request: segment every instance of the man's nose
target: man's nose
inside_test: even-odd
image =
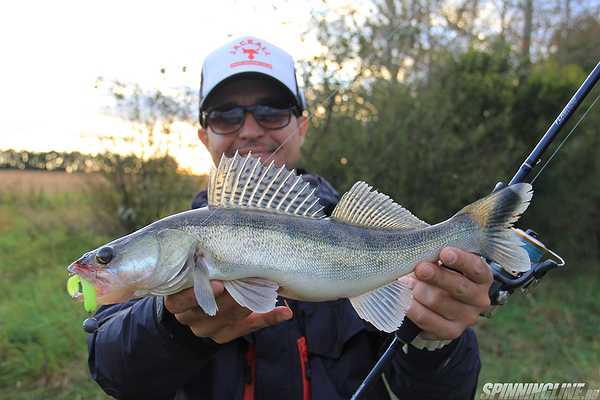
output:
[[[264,135],[264,130],[258,123],[251,112],[246,112],[244,121],[238,133],[238,137],[245,139],[250,139],[259,137]]]

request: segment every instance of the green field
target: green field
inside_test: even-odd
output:
[[[20,186],[15,183],[7,184],[0,172],[0,310],[0,399],[101,399],[106,398],[87,375],[85,334],[80,327],[85,315],[80,304],[73,303],[65,291],[66,266],[80,254],[110,239],[102,234],[102,220],[96,219],[90,201],[93,194],[66,183],[62,191],[50,191],[45,184]],[[596,264],[572,266],[574,271],[552,274],[529,296],[513,296],[508,306],[499,311],[494,319],[483,321],[478,327],[483,366],[480,384],[487,382],[588,382],[592,388],[600,388],[600,339],[598,334],[600,323],[600,270]]]
[[[14,174],[0,172],[0,278],[0,399],[82,399],[107,398],[87,376],[85,334],[81,328],[81,322],[86,316],[80,304],[72,302],[65,290],[66,266],[78,256],[106,239],[98,235],[86,195],[80,192],[81,182],[51,174],[23,174],[21,179],[14,181]]]

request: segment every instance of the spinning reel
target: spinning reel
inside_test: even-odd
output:
[[[511,274],[505,270],[499,265],[493,261],[489,263],[493,273],[494,281],[490,288],[489,295],[492,307],[483,315],[487,317],[492,316],[498,305],[505,305],[509,297],[519,288],[523,293],[527,293],[531,288],[535,287],[546,273],[559,267],[565,266],[565,261],[556,253],[545,246],[539,239],[537,233],[530,229],[524,231],[517,228],[513,228],[514,235],[518,235],[523,244],[523,248],[528,252],[531,263],[531,270],[515,274]]]

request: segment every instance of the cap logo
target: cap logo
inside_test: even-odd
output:
[[[260,42],[250,38],[237,42],[230,50],[229,53],[235,56],[243,56],[245,59],[231,63],[229,68],[233,68],[246,65],[254,65],[272,69],[272,64],[256,59],[257,57],[261,58],[270,56],[271,54],[267,47]]]

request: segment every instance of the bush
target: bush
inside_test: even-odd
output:
[[[205,176],[197,176],[179,173],[177,162],[169,155],[151,158],[146,160],[133,155],[124,156],[112,153],[106,153],[100,157],[101,178],[91,185],[94,201],[97,205],[98,219],[109,234],[130,233],[150,223],[168,215],[190,208],[191,200],[195,193],[206,186],[207,180]]]

